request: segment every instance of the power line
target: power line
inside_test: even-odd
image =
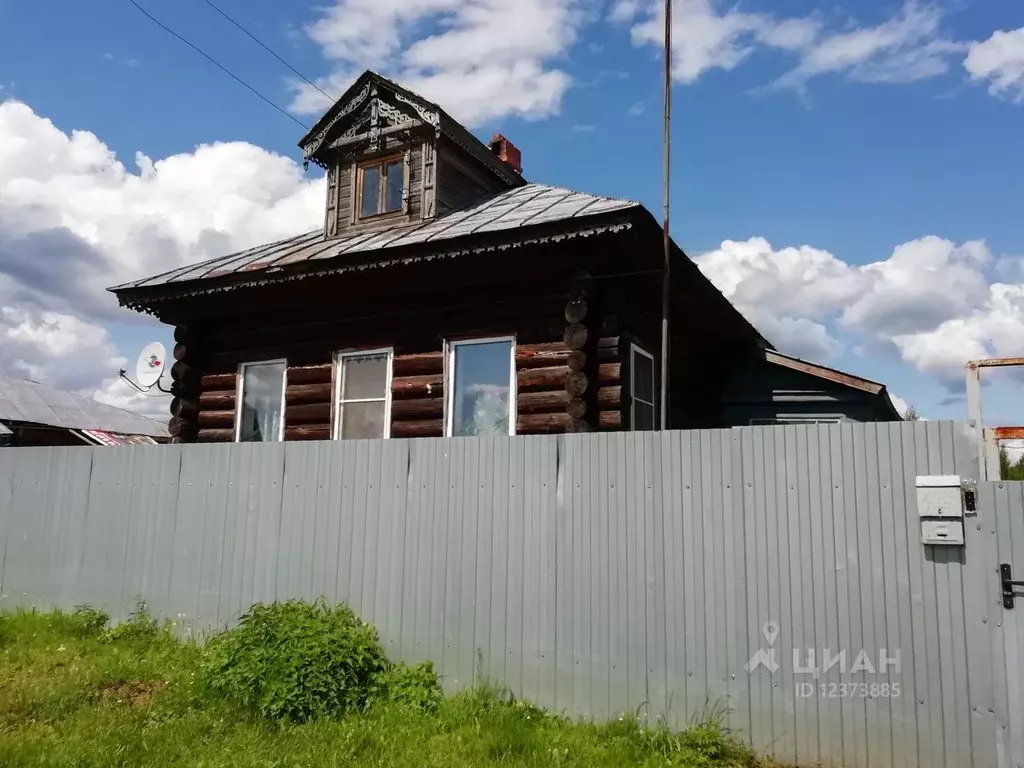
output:
[[[308,131],[310,127],[296,118],[286,110],[278,105],[232,72],[204,51],[165,25],[149,13],[134,0],[128,0],[134,7],[154,23],[168,33],[191,48],[273,108]]]
[[[329,100],[334,101],[335,99],[324,91],[313,81],[308,78],[245,27],[229,15],[226,12],[209,0],[204,0],[207,4],[228,21],[244,33],[269,53],[292,72],[323,95]]]

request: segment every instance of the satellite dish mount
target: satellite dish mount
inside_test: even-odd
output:
[[[158,342],[151,342],[144,347],[138,358],[136,365],[136,376],[134,382],[127,374],[125,369],[120,370],[119,375],[127,384],[140,393],[147,394],[155,387],[162,393],[171,394],[170,390],[162,388],[161,381],[166,365],[166,351],[163,345]]]

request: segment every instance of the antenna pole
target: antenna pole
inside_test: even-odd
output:
[[[662,278],[660,394],[660,428],[665,431],[668,427],[669,345],[670,282],[670,255],[671,251],[670,230],[670,142],[672,51],[671,39],[672,23],[672,0],[665,0],[664,101],[663,174],[663,261]]]

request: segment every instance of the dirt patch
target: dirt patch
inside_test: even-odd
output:
[[[129,704],[140,708],[148,706],[153,696],[165,688],[165,683],[161,680],[152,680],[150,681],[131,681],[108,685],[101,689],[101,697],[106,700]]]

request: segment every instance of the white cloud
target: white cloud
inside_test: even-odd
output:
[[[101,382],[98,388],[91,392],[83,392],[96,400],[103,403],[135,412],[162,421],[168,420],[171,396],[160,392],[153,388],[149,394],[142,394],[134,391],[122,380],[118,377],[110,377]]]
[[[109,380],[125,362],[102,324],[114,318],[123,320],[139,317],[118,309],[107,286],[312,229],[322,220],[322,180],[307,180],[296,162],[245,143],[202,145],[194,151],[156,160],[137,154],[137,171],[129,171],[95,135],[81,130],[66,134],[22,102],[0,102],[0,285],[0,369],[71,390],[118,392]]]
[[[336,0],[306,32],[335,66],[335,71],[317,84],[327,93],[339,95],[363,68],[378,69],[451,111],[456,118],[473,125],[508,115],[536,118],[557,114],[572,78],[555,64],[569,51],[588,16],[588,0],[522,0],[513,4],[499,0]],[[308,84],[297,83],[292,109],[303,114],[321,113],[329,101]]]
[[[922,371],[954,380],[962,375],[964,363],[968,360],[994,356],[1005,357],[1024,357],[1024,284],[1010,285],[997,283],[990,286],[990,293],[986,300],[963,315],[945,321],[932,328],[915,333],[894,335],[892,339],[901,352],[903,358]]]
[[[915,82],[945,73],[949,70],[948,56],[965,48],[943,37],[941,31],[942,14],[939,7],[921,4],[910,0],[897,15],[873,27],[863,27],[824,36],[800,48],[801,56],[799,64],[776,81],[776,86],[800,88],[813,77],[831,73],[843,73],[855,81],[902,83]]]
[[[972,43],[964,64],[973,81],[988,81],[991,94],[1019,102],[1024,102],[1024,27],[1010,31],[997,31],[985,41]]]
[[[717,68],[731,70],[752,54],[756,31],[773,23],[768,17],[739,11],[735,7],[720,13],[713,0],[683,0],[675,4],[673,12],[673,77],[677,82],[692,83],[706,71]],[[633,0],[620,1],[612,11],[612,21],[632,24],[630,32],[634,45],[663,46],[665,25],[664,4],[655,0],[640,2]]]
[[[712,69],[733,70],[762,47],[795,54],[798,64],[774,82],[776,87],[802,88],[811,78],[828,73],[839,73],[861,82],[913,82],[947,72],[949,56],[965,47],[944,38],[941,32],[942,12],[937,6],[920,4],[917,0],[908,0],[896,15],[874,26],[858,26],[840,31],[828,30],[820,12],[804,17],[777,18],[768,14],[748,12],[716,0],[680,0],[673,11],[673,78],[680,83],[692,83]],[[631,35],[634,45],[664,45],[664,4],[656,0],[620,0],[611,13],[611,20],[631,24]]]
[[[887,259],[864,265],[850,265],[825,250],[805,246],[775,249],[764,238],[723,242],[720,248],[694,259],[702,270],[750,320],[784,351],[819,359],[837,355],[851,333],[892,344],[906,363],[950,383],[962,381],[964,362],[977,357],[1024,355],[1024,283],[990,282],[989,274],[999,274],[1003,259],[995,259],[984,242],[974,241],[959,244],[934,236],[928,236],[897,246]]]
[[[748,318],[771,340],[787,352],[810,358],[830,358],[842,351],[843,345],[819,320],[852,301],[865,286],[855,270],[826,251],[807,246],[774,250],[767,240],[755,237],[744,242],[724,241],[719,249],[696,258],[698,266]]]
[[[72,315],[50,311],[40,311],[24,306],[0,306],[0,369],[12,375],[35,380],[43,380],[57,387],[77,391],[88,388],[123,365],[126,361],[118,353],[104,328]]]
[[[646,107],[643,101],[636,102],[629,108],[628,113],[633,116],[638,116],[644,113]]]

